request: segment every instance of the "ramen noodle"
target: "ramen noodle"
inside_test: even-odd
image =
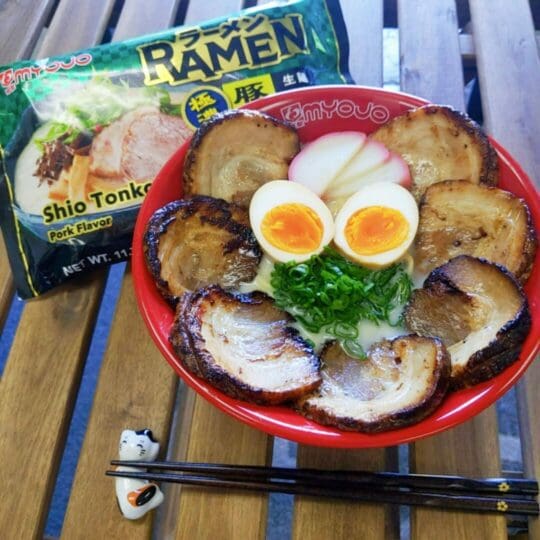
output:
[[[133,227],[139,206],[161,167],[200,124],[218,112],[241,105],[270,93],[311,85],[350,83],[347,36],[338,2],[327,0],[300,0],[245,10],[235,15],[193,26],[171,29],[161,33],[40,60],[20,62],[0,68],[0,220],[18,293],[23,299],[37,296],[86,270],[129,259]]]

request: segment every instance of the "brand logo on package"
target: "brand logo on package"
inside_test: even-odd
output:
[[[369,120],[377,124],[382,124],[389,120],[390,116],[390,111],[384,106],[371,102],[360,104],[348,99],[341,100],[336,99],[332,100],[322,100],[309,103],[308,104],[294,103],[280,109],[281,114],[283,119],[293,124],[296,128],[300,128],[311,122],[338,117],[341,118],[349,118],[353,117],[362,120]]]
[[[177,33],[174,40],[160,40],[137,47],[140,57],[143,72],[145,76],[144,83],[150,85],[165,83],[176,85],[188,82],[206,81],[221,78],[224,73],[236,71],[242,68],[256,68],[278,64],[285,59],[300,54],[309,53],[302,15],[295,13],[274,19],[262,14],[228,19],[217,27],[202,28],[193,27]]]
[[[9,95],[14,92],[19,84],[37,77],[45,73],[51,74],[62,70],[67,72],[77,66],[85,66],[91,63],[93,56],[89,53],[82,53],[62,60],[51,60],[53,61],[44,60],[33,65],[29,65],[13,69],[12,67],[0,72],[0,84],[3,89],[5,94]]]

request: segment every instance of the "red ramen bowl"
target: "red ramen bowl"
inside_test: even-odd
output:
[[[182,168],[189,142],[180,147],[158,175],[140,210],[134,233],[132,262],[134,283],[139,307],[149,332],[166,359],[179,376],[205,399],[234,418],[267,433],[304,444],[330,447],[349,448],[381,447],[406,443],[441,432],[468,420],[492,404],[516,383],[533,361],[540,347],[540,249],[537,254],[532,273],[525,287],[532,316],[532,327],[518,360],[496,377],[471,388],[449,393],[438,409],[427,418],[411,426],[374,434],[347,432],[318,424],[303,417],[290,408],[282,406],[261,406],[233,399],[187,371],[171,349],[168,338],[174,315],[173,311],[160,295],[145,265],[143,250],[143,238],[145,227],[154,211],[169,202],[182,197]],[[301,89],[274,95],[250,103],[244,108],[260,110],[296,125],[302,142],[308,142],[326,133],[349,130],[371,132],[391,118],[417,106],[425,105],[426,101],[409,95],[372,88],[351,86],[328,86]],[[540,200],[533,184],[518,164],[506,150],[492,140],[499,156],[501,178],[499,186],[521,197],[528,203],[535,223],[540,223]]]

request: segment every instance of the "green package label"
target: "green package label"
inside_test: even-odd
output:
[[[348,70],[348,42],[338,3],[330,0],[299,0],[246,10],[235,15],[194,26],[171,29],[161,33],[40,60],[20,62],[0,68],[0,219],[18,293],[23,298],[35,297],[85,270],[129,259],[132,233],[139,207],[159,169],[200,124],[220,111],[239,106],[269,94],[306,85],[352,83]]]

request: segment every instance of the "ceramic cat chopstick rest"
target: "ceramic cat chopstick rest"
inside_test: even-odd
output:
[[[156,484],[146,481],[128,478],[116,478],[116,495],[121,512],[126,518],[134,520],[141,518],[149,511],[157,507],[163,501],[164,495]],[[119,446],[119,459],[125,460],[149,462],[155,460],[159,451],[159,443],[154,439],[150,428],[141,430],[124,430],[121,435]],[[122,466],[118,466],[117,471],[141,472],[145,469]]]

